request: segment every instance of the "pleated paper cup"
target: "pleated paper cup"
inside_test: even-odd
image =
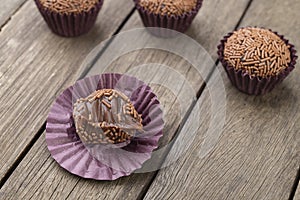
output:
[[[241,70],[242,69],[237,70],[233,67],[227,63],[227,62],[224,58],[224,54],[225,44],[227,40],[233,33],[232,31],[222,39],[220,45],[218,45],[218,53],[219,59],[223,66],[232,84],[239,90],[244,93],[251,95],[263,95],[270,92],[290,74],[290,72],[294,70],[298,56],[296,55],[297,51],[295,49],[294,45],[290,44],[288,40],[284,38],[284,36],[277,33],[269,29],[272,32],[281,38],[285,43],[290,46],[291,60],[287,68],[283,70],[277,75],[263,78],[258,76],[253,77],[246,73]]]
[[[102,7],[103,3],[103,0],[100,0],[91,10],[87,12],[73,13],[64,14],[53,11],[50,10],[46,8],[41,4],[40,0],[35,0],[35,2],[40,12],[47,24],[50,29],[56,34],[65,37],[74,37],[82,35],[87,33],[91,30],[95,23],[99,12]]]
[[[158,147],[158,142],[162,134],[162,130],[164,126],[163,113],[156,95],[152,92],[151,88],[141,81],[133,77],[119,74],[104,74],[86,78],[77,82],[72,86],[65,90],[56,100],[52,107],[47,120],[46,139],[47,145],[52,156],[58,163],[61,166],[70,172],[79,176],[99,180],[114,180],[120,177],[129,175],[141,167],[146,160],[150,159],[152,151]],[[142,115],[144,129],[144,133],[139,134],[132,138],[129,144],[125,145],[118,145],[110,146],[98,144],[96,145],[85,145],[78,136],[72,115],[74,102],[78,98],[89,95],[94,91],[101,89],[113,89],[121,91],[129,97],[137,111]]]
[[[134,0],[135,5],[139,13],[145,27],[156,27],[154,30],[153,28],[147,29],[154,35],[160,37],[174,37],[177,35],[175,31],[183,33],[187,31],[202,6],[203,0],[198,0],[195,8],[189,12],[179,16],[172,16],[156,14],[150,12],[139,5],[139,0]],[[168,31],[170,30],[175,30],[173,31]]]

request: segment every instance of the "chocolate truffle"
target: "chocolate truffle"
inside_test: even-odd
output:
[[[197,0],[140,0],[139,4],[142,7],[146,10],[147,10],[151,13],[171,16],[171,15],[180,16],[191,11],[195,8],[197,4]]]
[[[54,12],[67,14],[74,13],[88,12],[99,3],[99,0],[39,0],[42,6],[47,9]]]
[[[254,27],[246,27],[230,33],[223,38],[220,45],[218,45],[218,51],[219,59],[223,66],[232,84],[239,90],[250,95],[263,95],[270,92],[288,76],[295,68],[297,57],[295,48],[284,36],[272,31],[273,30]]]
[[[172,37],[177,36],[176,32],[180,32],[185,33],[190,26],[198,13],[202,5],[203,0],[134,0],[137,9],[139,13],[145,27],[152,27],[148,29],[146,29],[156,36],[163,37]]]
[[[84,144],[115,144],[127,142],[139,132],[139,133],[143,132],[142,118],[137,112],[130,100],[126,95],[119,91],[111,89],[105,89],[96,91],[87,97],[78,99],[74,105],[73,115],[77,132]]]
[[[79,36],[88,32],[94,25],[96,21],[99,12],[103,4],[103,0],[34,0],[41,14],[51,30],[55,33],[61,36],[68,37],[72,37]]]
[[[263,78],[277,75],[288,67],[291,61],[291,57],[290,46],[283,41],[279,36],[272,32],[266,29],[251,27],[247,27],[234,32],[227,40],[225,44],[224,53],[224,57],[225,61],[227,61],[229,65],[233,67],[237,70],[242,70],[243,72],[248,74],[252,77],[256,76]]]

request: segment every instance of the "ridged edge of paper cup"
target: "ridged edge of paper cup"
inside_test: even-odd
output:
[[[96,90],[102,83],[109,84],[113,83],[112,77],[124,76],[128,75],[112,74],[103,74],[101,75],[91,76],[76,82],[74,85],[66,89],[55,101],[51,109],[47,119],[46,134],[46,142],[51,155],[58,163],[62,167],[73,174],[86,178],[98,180],[114,180],[124,176],[130,175],[134,170],[139,169],[146,160],[150,159],[153,150],[157,148],[159,139],[162,135],[163,123],[163,114],[158,100],[156,96],[152,91],[151,88],[142,82],[145,86],[139,88],[146,90],[146,94],[142,91],[143,95],[132,95],[132,100],[134,105],[137,106],[137,110],[142,110],[147,112],[142,114],[145,118],[145,122],[143,119],[143,124],[146,128],[149,123],[147,120],[148,112],[155,113],[156,111],[156,119],[149,119],[152,123],[156,123],[156,128],[150,127],[150,130],[154,130],[143,137],[139,137],[133,138],[130,144],[122,148],[116,148],[113,150],[122,150],[122,154],[114,154],[115,156],[110,162],[114,165],[121,163],[126,166],[127,171],[121,171],[108,166],[91,155],[90,151],[86,147],[81,141],[76,131],[72,115],[74,99],[74,90],[78,87],[85,91],[75,92],[78,94],[84,95],[90,91],[86,92],[86,90]],[[146,106],[151,104],[155,105],[153,109],[147,111]],[[152,100],[148,102],[144,97],[147,96]],[[138,80],[131,76],[131,79]],[[124,152],[129,153],[124,156]],[[141,93],[137,90],[137,94]]]
[[[158,27],[155,29],[149,29],[150,32],[154,35],[160,37],[173,37],[177,35],[175,32],[169,31],[167,30],[170,29],[179,32],[183,33],[187,31],[195,17],[198,13],[203,4],[203,0],[198,0],[195,8],[189,12],[184,14],[180,16],[170,16],[164,15],[154,14],[146,10],[138,4],[140,0],[133,0],[142,20],[145,27]]]
[[[41,4],[39,0],[34,0],[40,12],[47,24],[50,29],[56,34],[65,37],[76,37],[87,33],[91,30],[95,23],[99,12],[102,7],[103,3],[104,0],[100,0],[91,10],[87,12],[75,13],[63,14],[52,11],[46,8]]]
[[[233,32],[228,33],[220,42],[218,46],[218,53],[219,59],[223,66],[232,84],[239,90],[244,93],[251,95],[263,95],[270,92],[274,89],[276,85],[282,82],[290,73],[295,67],[298,56],[296,55],[297,51],[295,50],[295,46],[288,41],[290,40],[285,39],[283,35],[281,35],[276,32],[271,30],[272,29],[267,29],[275,34],[281,38],[286,44],[290,46],[291,61],[286,69],[281,71],[278,75],[264,78],[251,76],[241,70],[237,70],[233,67],[228,64],[224,58],[224,52],[225,44],[227,40],[233,33]],[[247,28],[246,26],[242,28]]]

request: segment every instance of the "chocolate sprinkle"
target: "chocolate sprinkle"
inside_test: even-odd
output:
[[[100,0],[39,0],[41,3],[45,8],[55,12],[67,14],[70,13],[76,13],[87,12],[91,10],[99,1]]]
[[[85,144],[114,144],[126,142],[132,138],[138,131],[141,132],[143,127],[141,115],[138,114],[130,100],[126,95],[116,90],[110,89],[105,89],[96,91],[88,97],[78,99],[74,105],[73,115],[75,121],[76,131]]]
[[[145,9],[155,14],[165,15],[172,16],[170,15],[180,16],[191,11],[195,8],[197,4],[197,0],[140,0],[139,4]]]
[[[225,44],[224,53],[224,58],[228,63],[229,65],[233,67],[237,70],[241,70],[251,76],[255,76],[264,78],[278,75],[280,72],[288,67],[291,61],[291,57],[290,46],[285,43],[281,38],[274,33],[266,29],[260,28],[250,27],[242,28],[232,34],[227,40]]]

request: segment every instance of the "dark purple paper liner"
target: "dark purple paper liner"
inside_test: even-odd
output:
[[[289,40],[285,39],[283,35],[279,35],[278,33],[268,29],[269,30],[274,33],[278,36],[288,45],[290,45],[291,61],[288,67],[277,75],[269,77],[264,78],[260,77],[253,77],[246,73],[241,70],[237,70],[233,67],[228,64],[224,58],[224,52],[225,44],[227,40],[233,33],[233,32],[228,33],[221,41],[221,43],[218,47],[218,53],[219,59],[223,66],[232,84],[240,91],[250,95],[263,95],[270,92],[274,89],[276,85],[282,82],[290,73],[295,67],[298,56],[296,55],[297,51],[295,49],[294,45],[290,44]]]
[[[82,35],[90,31],[94,25],[96,21],[99,12],[102,7],[103,3],[103,0],[100,0],[99,3],[88,12],[75,13],[63,14],[53,11],[50,10],[44,7],[40,2],[40,0],[35,0],[35,2],[40,12],[47,24],[50,29],[56,34],[65,37],[74,37]]]
[[[163,37],[172,37],[176,36],[176,33],[166,30],[169,29],[183,33],[187,31],[198,12],[202,6],[203,0],[198,0],[195,8],[191,11],[180,16],[172,16],[155,14],[150,12],[139,5],[139,0],[134,0],[135,5],[139,13],[145,27],[155,27],[158,29],[149,29],[150,32],[156,36]]]
[[[164,124],[163,117],[163,113],[156,95],[152,92],[151,88],[141,81],[133,77],[119,74],[103,74],[101,75],[91,76],[76,82],[74,85],[66,89],[55,101],[51,109],[47,120],[46,135],[46,142],[51,155],[58,163],[62,167],[72,173],[81,177],[99,180],[114,180],[120,177],[129,175],[135,170],[140,168],[144,162],[150,158],[152,151],[158,147],[158,141],[162,135],[162,131]],[[123,88],[129,89],[133,87],[136,82],[142,87],[136,87],[131,96],[131,100],[138,111],[140,111],[143,117],[143,124],[148,134],[144,136],[136,137],[132,139],[130,144],[122,148],[116,148],[115,150],[122,150],[122,154],[115,154],[119,151],[114,152],[114,156],[109,162],[113,165],[121,164],[126,166],[127,171],[121,171],[111,167],[95,158],[87,148],[81,141],[76,131],[72,115],[73,114],[74,90],[77,90],[75,95],[85,95],[97,89],[98,84],[98,89],[106,87],[116,89],[116,82],[120,77],[124,77],[125,83],[130,79],[130,83]],[[95,148],[92,150],[102,150]],[[79,92],[78,87],[82,89]],[[148,117],[150,114],[152,117]]]

